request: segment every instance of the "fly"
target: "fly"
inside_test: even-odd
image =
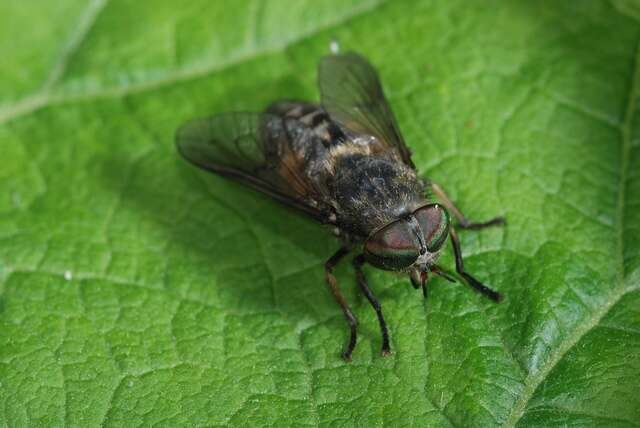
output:
[[[439,275],[450,281],[455,279],[436,263],[445,241],[450,238],[455,256],[456,273],[469,285],[495,302],[501,301],[502,296],[476,279],[465,270],[456,228],[477,229],[504,224],[502,216],[480,223],[469,221],[435,182],[420,178],[383,91],[376,71],[368,61],[356,53],[325,55],[319,64],[318,79],[321,98],[320,105],[299,101],[277,101],[261,113],[225,113],[188,122],[177,131],[176,142],[181,155],[196,166],[242,183],[306,214],[322,224],[331,225],[342,246],[325,263],[326,280],[336,300],[342,308],[350,329],[349,341],[341,356],[349,362],[357,340],[357,320],[341,291],[333,271],[337,263],[352,251],[358,251],[353,260],[358,285],[376,312],[382,336],[382,356],[390,355],[389,334],[381,306],[366,281],[362,267],[366,262],[380,269],[407,273],[414,288],[421,288],[426,299],[429,274]],[[450,222],[449,212],[458,221],[456,227]],[[435,196],[440,203],[434,202],[428,195]]]

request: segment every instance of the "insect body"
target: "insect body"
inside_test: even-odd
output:
[[[450,222],[448,211],[457,219],[461,228],[476,229],[505,223],[501,216],[480,224],[467,220],[438,185],[419,177],[383,92],[375,69],[362,57],[353,53],[323,57],[319,67],[320,105],[295,101],[278,101],[262,113],[228,113],[189,122],[179,129],[176,136],[178,149],[185,158],[199,167],[241,182],[307,214],[321,223],[332,225],[343,246],[325,263],[326,279],[350,326],[350,338],[342,357],[349,361],[357,339],[357,320],[341,292],[333,272],[335,265],[352,250],[362,249],[353,260],[359,286],[377,313],[382,335],[382,355],[390,354],[389,337],[381,306],[368,285],[362,270],[364,262],[385,270],[406,272],[415,288],[421,288],[426,299],[428,274],[433,273],[452,281],[452,277],[435,263],[447,237],[451,239],[455,255],[457,273],[471,286],[493,300],[500,301],[501,295],[487,287],[465,271],[456,230]],[[427,196],[429,189],[443,204],[433,203]]]

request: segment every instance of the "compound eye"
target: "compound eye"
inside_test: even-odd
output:
[[[419,241],[405,220],[398,220],[387,225],[370,236],[365,243],[364,252],[368,262],[383,269],[392,270],[401,270],[410,266],[415,262],[420,253],[420,246]]]
[[[446,210],[442,207],[436,204],[430,204],[416,210],[413,214],[421,227],[426,245],[429,252],[437,252],[443,244],[448,236],[449,228],[449,216]]]

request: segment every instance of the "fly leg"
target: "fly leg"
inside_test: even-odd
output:
[[[463,229],[472,229],[477,230],[496,225],[504,225],[506,222],[504,217],[499,216],[485,222],[472,222],[467,219],[455,205],[440,186],[438,184],[431,182],[430,186],[433,192],[442,202],[445,206],[454,216],[459,221],[459,226]]]
[[[357,337],[357,320],[354,315],[345,298],[341,292],[335,276],[333,273],[333,269],[342,258],[350,252],[350,249],[342,246],[335,254],[326,261],[325,266],[325,273],[327,282],[336,300],[341,306],[350,328],[350,338],[347,347],[342,354],[342,357],[349,362],[351,361],[351,355],[356,345]]]
[[[429,279],[428,272],[420,272],[416,270],[410,272],[409,276],[412,284],[415,289],[421,288],[424,299],[426,300],[428,296],[428,283]],[[456,279],[448,272],[444,270],[440,267],[436,265],[432,265],[429,267],[429,271],[445,279],[450,282],[456,282]]]
[[[380,304],[372,292],[368,285],[361,266],[365,263],[365,257],[361,254],[353,259],[353,263],[356,273],[357,281],[359,286],[376,312],[380,327],[382,338],[382,356],[388,356],[391,354],[389,342],[389,337],[386,322],[384,318]]]
[[[444,269],[437,265],[433,265],[430,267],[430,271],[442,277],[448,281],[454,283],[456,282],[456,279],[448,272],[444,270]]]
[[[494,301],[499,303],[502,299],[502,295],[481,283],[465,271],[464,269],[459,240],[454,227],[452,225],[449,232],[455,256],[456,270],[466,281],[472,287]]]

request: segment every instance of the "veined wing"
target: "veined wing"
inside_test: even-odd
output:
[[[179,128],[176,134],[176,144],[181,155],[190,162],[201,168],[235,180],[267,194],[285,204],[297,208],[319,221],[324,222],[327,216],[326,208],[318,191],[305,177],[303,169],[304,163],[299,154],[293,149],[281,118],[274,115],[255,113],[224,113],[212,117],[192,120]]]
[[[395,148],[402,159],[408,165],[415,170],[410,151],[403,140],[392,111],[385,98],[379,78],[375,69],[366,59],[354,53],[347,53],[338,55],[329,55],[322,58],[319,67],[318,77],[322,106],[332,118],[346,128],[355,132],[375,136],[381,143]]]

